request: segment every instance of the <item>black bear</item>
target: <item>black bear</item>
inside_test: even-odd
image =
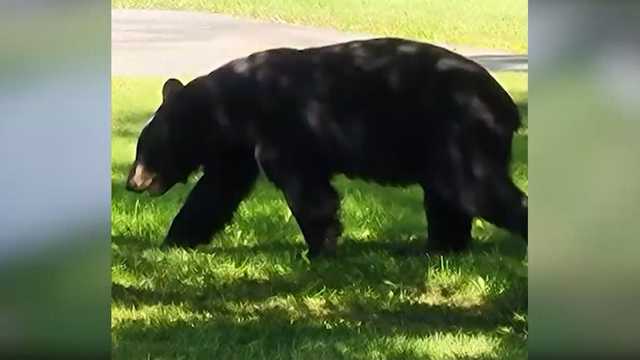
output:
[[[311,256],[334,252],[341,227],[338,216],[340,200],[330,181],[336,173],[391,185],[419,184],[423,187],[428,227],[428,248],[435,251],[457,251],[465,249],[471,240],[470,231],[473,217],[480,217],[527,238],[527,198],[512,182],[509,172],[512,136],[521,124],[517,106],[506,92],[483,67],[467,58],[437,46],[394,38],[380,38],[305,49],[280,48],[256,53],[233,61],[184,85],[173,78],[164,83],[162,103],[140,134],[135,161],[126,184],[129,190],[161,195],[178,182],[185,182],[189,174],[200,168],[204,171],[171,225],[165,245],[195,246],[206,242],[230,220],[237,206],[250,191],[260,171],[281,190],[303,234]]]

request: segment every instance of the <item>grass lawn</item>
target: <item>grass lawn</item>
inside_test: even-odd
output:
[[[139,8],[200,10],[283,22],[336,28],[340,30],[369,33],[379,35],[391,35],[420,40],[509,50],[517,52],[526,52],[528,48],[528,2],[524,0],[356,0],[245,0],[113,0],[112,4],[113,8]]]
[[[526,246],[519,240],[479,220],[474,225],[475,240],[471,252],[464,255],[426,258],[406,255],[406,250],[417,249],[426,232],[420,188],[386,188],[340,177],[334,180],[341,194],[345,232],[339,246],[340,256],[334,259],[321,259],[310,264],[297,256],[305,247],[302,237],[280,193],[265,180],[260,180],[252,196],[242,204],[232,224],[209,245],[194,251],[157,249],[170,222],[191,186],[178,185],[162,198],[134,195],[123,190],[127,167],[133,158],[138,131],[158,105],[163,78],[113,78],[112,205],[112,329],[113,357],[121,359],[509,359],[525,359],[527,355],[527,279]],[[513,173],[518,185],[527,190],[527,132],[525,128],[515,139]],[[499,78],[512,93],[526,116],[527,102],[527,74],[503,74]]]

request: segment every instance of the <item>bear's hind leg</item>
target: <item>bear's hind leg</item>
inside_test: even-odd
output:
[[[484,181],[476,184],[472,189],[472,194],[464,199],[462,205],[475,216],[481,217],[497,226],[519,235],[527,242],[528,222],[528,216],[527,197],[508,177],[504,176],[498,178]]]
[[[426,252],[440,253],[455,252],[460,252],[465,250],[469,247],[471,240],[471,230],[472,218],[454,203],[447,201],[436,195],[427,195],[426,189],[424,202],[427,219],[428,233]]]

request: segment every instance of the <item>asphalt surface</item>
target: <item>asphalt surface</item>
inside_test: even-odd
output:
[[[246,56],[254,52],[277,47],[301,48],[376,37],[368,34],[345,33],[330,29],[267,22],[248,19],[241,19],[219,14],[183,11],[143,10],[112,10],[112,75],[196,76],[205,74],[233,59]],[[528,71],[528,55],[514,54],[488,49],[481,49],[443,44],[438,44],[472,58],[492,71]]]

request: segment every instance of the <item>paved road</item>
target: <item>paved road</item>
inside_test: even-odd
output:
[[[256,20],[240,19],[218,14],[193,12],[149,10],[112,10],[112,73],[116,75],[136,75],[189,76],[205,74],[230,60],[248,55],[253,52],[276,47],[292,47],[299,48],[324,45],[338,42],[376,37],[372,35],[340,32],[336,30],[265,22]],[[492,50],[450,46],[439,44],[471,57],[491,70],[503,70],[528,71],[528,59],[526,55],[515,55]]]

